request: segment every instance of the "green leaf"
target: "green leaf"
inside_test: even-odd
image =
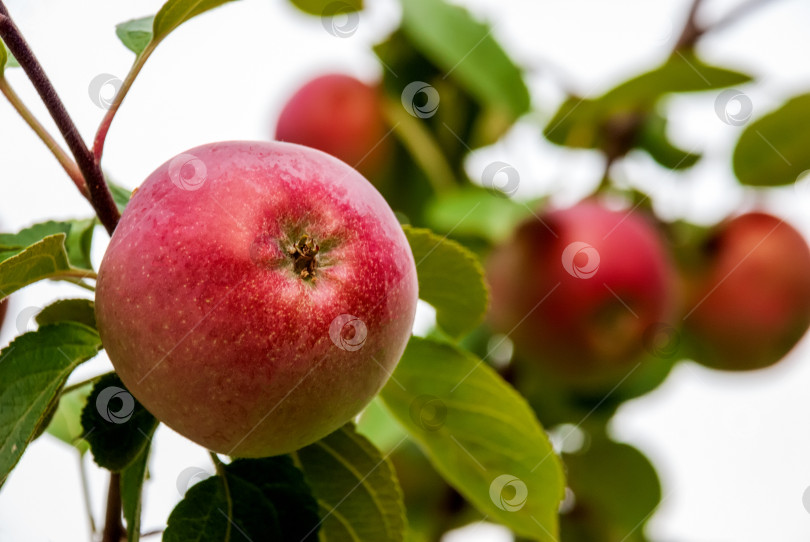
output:
[[[86,439],[89,443],[96,463],[100,466],[109,470],[118,472],[130,465],[149,444],[153,433],[159,423],[126,389],[123,383],[115,373],[108,373],[100,378],[95,384],[86,406],[82,413],[81,420]]]
[[[654,70],[650,71],[619,85],[605,95],[606,101],[616,104],[627,104],[633,101],[652,103],[660,96],[671,93],[700,92],[748,83],[752,80],[751,76],[735,71],[709,65],[690,53],[679,53],[668,58],[666,62]]]
[[[2,259],[8,253],[0,254],[0,294],[4,297],[25,286],[44,279],[57,277],[63,272],[71,270],[64,247],[65,234],[58,234],[46,237],[42,240],[22,250],[11,253],[10,257]]]
[[[558,509],[565,487],[562,467],[543,429],[525,400],[487,365],[470,353],[448,344],[412,337],[394,374],[380,396],[396,418],[417,442],[443,477],[489,518],[505,524],[519,534],[545,541],[556,541],[558,526]]]
[[[427,221],[436,231],[449,232],[461,236],[475,236],[495,243],[500,242],[509,237],[517,224],[530,215],[532,206],[521,204],[501,195],[479,187],[466,187],[432,199],[426,210]]]
[[[88,384],[62,395],[59,401],[58,406],[46,430],[50,434],[65,443],[76,448],[82,456],[89,450],[89,444],[83,438],[83,432],[80,417],[93,385]]]
[[[505,111],[515,119],[528,111],[530,106],[530,97],[520,69],[513,63],[495,39],[489,26],[475,20],[467,10],[447,3],[442,0],[402,0],[403,12],[402,29],[417,50],[465,87],[482,105]]]
[[[4,74],[4,69],[10,67],[19,67],[19,64],[15,58],[7,48],[4,42],[0,38],[0,78],[2,78]]]
[[[230,540],[316,540],[320,521],[317,504],[300,470],[296,468],[289,455],[262,459],[238,459],[223,468],[233,506],[233,522],[230,532]],[[222,478],[215,476],[202,481],[187,492],[185,499],[172,511],[164,538],[168,542],[176,540],[217,541],[227,539],[228,523],[227,519],[228,503]]]
[[[72,266],[83,269],[92,269],[91,256],[92,239],[97,222],[95,218],[80,220],[73,220],[68,223],[70,227],[65,243],[68,258]]]
[[[686,169],[693,166],[702,156],[698,153],[692,153],[682,150],[671,143],[666,134],[667,120],[659,114],[652,114],[647,119],[642,128],[637,142],[638,147],[648,152],[651,157],[661,165],[669,169],[678,170]]]
[[[15,234],[0,234],[0,262],[18,253],[27,247],[41,240],[50,235],[66,234],[65,246],[69,261],[72,266],[85,269],[91,269],[90,252],[96,219],[89,219],[77,219],[59,222],[50,221],[33,225]]]
[[[657,473],[646,457],[632,446],[612,441],[603,436],[595,436],[583,453],[565,454],[563,458],[567,468],[569,486],[574,493],[576,506],[572,512],[576,517],[578,507],[599,538],[631,541],[630,533],[642,533],[644,525],[661,500],[661,490]],[[634,542],[644,538],[632,538]]]
[[[42,429],[48,412],[54,408],[60,391],[71,372],[81,363],[95,356],[101,347],[101,341],[96,331],[78,323],[61,323],[44,327],[20,336],[0,352],[0,487],[5,481],[7,476],[16,464],[28,444]]]
[[[116,25],[116,34],[124,45],[139,56],[151,41],[153,34],[154,15],[131,20]]]
[[[15,250],[20,250],[41,240],[46,236],[53,235],[60,233],[68,234],[70,230],[69,224],[65,222],[47,221],[48,222],[38,223],[13,234],[5,233],[0,233],[0,261],[8,257],[7,252],[12,252]]]
[[[132,191],[125,188],[108,180],[107,183],[117,207],[122,213],[132,196]]]
[[[155,16],[153,24],[153,42],[158,43],[179,26],[185,22],[198,15],[233,0],[168,0],[161,8]]]
[[[357,432],[368,439],[376,447],[384,452],[394,449],[407,435],[402,427],[392,416],[382,403],[378,395],[369,404],[360,415],[356,425]]]
[[[6,47],[4,42],[0,38],[0,77],[2,77],[7,63],[9,59],[10,55]]]
[[[146,475],[151,445],[146,445],[136,457],[121,473],[120,482],[122,509],[126,523],[127,533],[127,542],[138,542],[140,538],[140,526],[142,499],[142,488]]]
[[[287,540],[281,538],[277,514],[273,506],[256,486],[238,477],[226,474],[225,478],[218,476],[212,476],[192,486],[187,492],[183,500],[174,508],[168,519],[167,527],[163,535],[163,542],[244,542],[255,542],[269,540]],[[228,495],[232,503],[233,515],[229,518],[229,510]],[[227,479],[227,493],[224,484]]]
[[[96,323],[94,309],[94,301],[87,299],[65,299],[54,302],[42,309],[36,317],[37,325],[42,326],[59,322],[70,321],[81,323],[95,329]]]
[[[379,542],[402,541],[405,528],[405,519],[401,491],[392,464],[367,439],[356,432],[352,424],[347,425],[323,439],[292,454],[294,459],[302,470],[320,506],[322,521],[320,540],[324,542],[346,541],[361,542],[372,540]]]
[[[783,106],[748,125],[737,143],[733,156],[733,165],[734,173],[742,184],[752,186],[780,186],[794,183],[803,171],[810,169],[810,154],[807,150],[807,142],[810,137],[810,94],[804,94],[788,100]]]
[[[627,81],[614,88],[599,98],[591,99],[571,97],[562,104],[544,130],[544,137],[556,144],[579,148],[604,148],[606,136],[604,129],[610,119],[637,114],[645,115],[651,112],[660,98],[671,93],[706,91],[750,82],[751,77],[742,73],[708,65],[692,54],[677,53],[657,68]]]
[[[331,13],[349,13],[359,11],[363,9],[363,0],[290,0],[291,4],[305,13],[317,16],[327,16]]]
[[[416,264],[419,288],[419,297],[436,308],[438,325],[453,337],[458,337],[476,327],[482,320],[488,306],[488,292],[484,279],[484,271],[476,256],[454,241],[440,237],[429,230],[404,226],[403,228],[410,244]]]
[[[290,456],[280,456],[262,459],[237,459],[225,467],[229,476],[236,476],[257,487],[276,510],[282,535],[279,539],[302,542],[309,541],[313,542],[317,540],[321,521],[318,512],[318,504],[304,478],[303,474],[294,464]]]

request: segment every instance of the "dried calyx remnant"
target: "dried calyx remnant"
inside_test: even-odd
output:
[[[317,260],[316,258],[320,248],[316,241],[307,234],[303,234],[299,241],[289,248],[288,252],[294,263],[294,270],[302,279],[315,280],[315,270],[317,266]]]

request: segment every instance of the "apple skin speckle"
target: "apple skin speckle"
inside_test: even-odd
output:
[[[96,295],[96,312],[102,341],[116,370],[131,393],[160,420],[184,436],[213,451],[238,457],[259,457],[287,453],[317,441],[353,418],[380,390],[395,367],[410,336],[417,300],[416,270],[408,243],[391,209],[373,186],[351,167],[320,151],[288,143],[233,141],[195,147],[163,165],[148,177],[127,206],[100,267]],[[288,251],[305,234],[319,244],[312,277],[301,277]],[[353,315],[354,332],[365,333],[358,348],[356,333],[330,333],[330,327],[340,315]],[[177,160],[192,160],[195,168],[177,167]],[[197,175],[197,179],[178,179],[178,175]],[[355,337],[346,347],[340,337]]]

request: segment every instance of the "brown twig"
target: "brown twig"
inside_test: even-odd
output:
[[[705,30],[698,25],[697,20],[697,14],[702,4],[702,0],[693,0],[690,7],[688,14],[681,33],[674,47],[674,51],[678,51],[691,48],[705,31]]]
[[[711,31],[716,31],[732,24],[743,18],[756,8],[762,7],[774,0],[750,0],[742,3],[724,16],[710,25],[702,26],[697,23],[697,13],[702,3],[702,0],[693,0],[682,32],[674,47],[673,51],[681,51],[691,49],[703,35]]]
[[[111,472],[107,499],[107,503],[105,517],[105,524],[101,542],[120,542],[125,535],[125,532],[122,521],[122,505],[120,489],[120,473]]]

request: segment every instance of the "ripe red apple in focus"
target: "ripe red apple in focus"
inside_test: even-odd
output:
[[[711,367],[729,370],[743,370],[767,367],[782,359],[805,333],[810,323],[810,249],[801,234],[783,220],[768,214],[755,212],[739,216],[722,225],[706,245],[708,264],[699,277],[686,308],[685,320],[686,328],[694,338],[697,361]]]
[[[342,162],[320,151],[285,142],[233,142],[212,143],[189,150],[164,164],[148,177],[126,208],[99,269],[96,297],[96,314],[103,343],[118,374],[132,394],[161,421],[188,438],[212,450],[233,456],[258,457],[290,452],[322,438],[354,417],[377,394],[395,367],[410,336],[417,299],[415,264],[406,238],[387,202],[365,178]]]
[[[387,128],[382,113],[382,106],[378,89],[350,76],[338,74],[331,74],[316,78],[304,85],[292,96],[283,109],[278,120],[275,136],[277,140],[300,144],[321,150],[340,159],[372,179],[378,173],[390,154],[390,141],[386,139]]]
[[[624,376],[645,348],[645,332],[670,319],[674,306],[674,271],[661,237],[642,211],[612,211],[593,201],[586,201],[569,208],[550,211],[519,225],[510,241],[495,250],[487,263],[492,302],[488,321],[495,330],[506,334],[513,340],[518,356],[532,361],[573,383],[597,383],[604,379]]]

